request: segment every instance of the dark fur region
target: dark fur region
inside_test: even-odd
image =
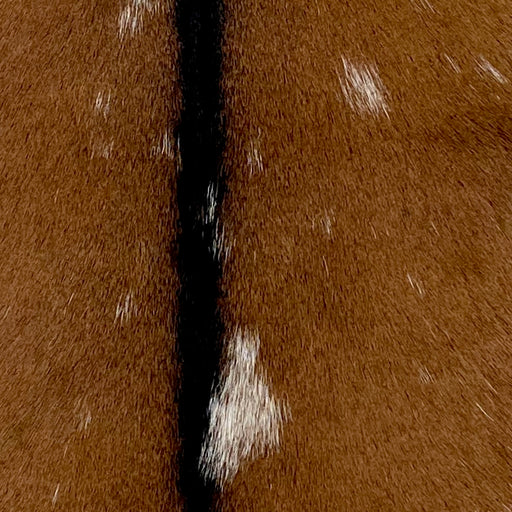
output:
[[[208,405],[219,363],[221,326],[217,311],[218,286],[220,268],[211,250],[215,234],[213,225],[204,222],[208,186],[213,183],[218,193],[217,198],[220,203],[223,194],[219,171],[224,142],[221,121],[222,96],[220,85],[221,65],[222,1],[178,0],[176,10],[177,27],[181,48],[181,82],[183,98],[183,108],[178,129],[181,147],[182,171],[179,177],[177,196],[180,223],[179,248],[179,272],[181,283],[179,298],[178,345],[181,365],[180,414],[179,427],[183,443],[180,477],[180,488],[184,497],[186,510],[195,512],[209,510],[214,490],[213,485],[204,481],[199,472],[199,457],[202,443],[208,423]]]

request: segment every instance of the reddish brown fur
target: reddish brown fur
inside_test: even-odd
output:
[[[374,510],[461,510],[511,511],[512,337],[512,165],[511,157],[512,27],[509,1],[432,0],[432,11],[426,2],[403,0],[397,2],[306,0],[286,1],[226,0],[225,75],[228,192],[222,219],[228,241],[237,241],[225,266],[223,316],[227,324],[260,330],[262,368],[266,370],[275,395],[288,401],[293,419],[284,425],[281,451],[244,465],[233,482],[218,498],[223,511]],[[343,59],[376,66],[388,94],[389,117],[362,116],[350,109],[338,83]],[[247,158],[252,143],[260,149],[264,169],[250,174]],[[477,65],[483,55],[509,80],[502,84]],[[332,220],[331,236],[320,226],[326,211]],[[456,60],[462,72],[456,74],[445,55]]]
[[[0,511],[168,511],[181,509],[176,486],[176,457],[178,447],[174,396],[177,376],[174,342],[177,280],[174,251],[176,212],[174,205],[177,158],[157,151],[166,129],[171,136],[178,114],[176,34],[169,20],[171,6],[162,0],[159,12],[145,17],[143,27],[133,36],[119,37],[119,15],[129,0],[75,0],[37,1],[3,0],[0,9],[0,232]],[[95,112],[97,93],[111,94],[109,112]],[[129,318],[118,307],[130,292]]]
[[[224,92],[226,100],[228,190],[222,217],[227,243],[237,240],[224,267],[222,315],[226,325],[258,330],[261,340],[260,364],[276,397],[285,399],[291,411],[278,452],[243,464],[233,483],[217,496],[222,511],[371,510],[512,510],[511,467],[511,281],[512,270],[511,147],[512,30],[509,2],[457,0],[378,2],[226,0]],[[176,85],[177,43],[167,7],[146,18],[140,31],[119,39],[120,0],[27,2],[5,0],[0,8],[0,179],[0,325],[2,329],[0,375],[0,510],[180,510],[177,488],[177,410],[174,403],[177,375],[174,339],[178,282],[175,267],[175,172],[179,162],[174,141],[169,155],[161,154],[162,136],[177,123],[179,96]],[[351,109],[339,86],[344,60],[377,68],[387,93],[389,116],[362,115]],[[509,79],[503,83],[482,70],[482,55]],[[250,173],[246,156],[257,147],[264,167]],[[98,92],[111,94],[110,111],[94,111]],[[119,309],[130,292],[129,318]]]

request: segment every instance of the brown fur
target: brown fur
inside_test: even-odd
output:
[[[0,7],[0,312],[0,511],[168,511],[181,509],[176,484],[178,442],[174,396],[177,376],[174,342],[177,282],[174,243],[176,219],[175,188],[177,161],[174,141],[162,154],[163,135],[167,129],[171,137],[179,111],[176,68],[177,44],[169,5],[162,0],[160,10],[144,17],[142,26],[133,36],[119,37],[119,15],[129,0],[78,0],[34,1],[4,0]],[[104,99],[95,105],[98,93],[111,94],[109,110]]]
[[[284,426],[280,451],[244,464],[233,483],[218,496],[220,511],[372,510],[501,511],[512,509],[511,467],[512,383],[512,247],[511,158],[512,26],[508,1],[439,0],[399,2],[306,0],[288,1],[226,0],[225,70],[227,144],[225,156],[228,189],[222,219],[228,243],[236,241],[225,265],[223,315],[226,324],[260,330],[262,366],[276,396],[288,400],[292,417]],[[351,109],[338,83],[343,59],[376,66],[387,92],[389,116],[363,116]],[[483,55],[509,80],[501,83],[478,65]],[[260,150],[264,170],[249,171],[248,155],[255,144]],[[320,224],[327,214],[332,222],[330,235]],[[457,61],[461,73],[456,73],[446,56]]]

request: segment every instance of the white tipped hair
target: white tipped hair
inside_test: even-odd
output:
[[[220,488],[231,481],[237,473],[242,462],[250,458],[254,459],[279,446],[282,424],[289,416],[288,408],[272,396],[263,376],[257,374],[256,369],[260,340],[257,332],[236,329],[228,343],[228,362],[222,378],[210,401],[209,411],[210,415],[210,424],[200,457],[200,470],[206,479],[215,480]]]

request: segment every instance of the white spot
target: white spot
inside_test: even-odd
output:
[[[496,81],[501,84],[504,84],[508,82],[508,79],[499,71],[486,59],[481,55],[477,61],[478,69],[482,72],[492,77]]]
[[[320,230],[324,233],[329,237],[333,236],[332,235],[332,226],[335,219],[334,213],[331,208],[330,210],[324,209],[324,215],[312,220],[312,227],[314,230],[318,228]]]
[[[324,217],[320,221],[322,228],[326,234],[330,237],[332,233],[332,228],[333,216],[334,218],[333,213],[329,214],[326,209]]]
[[[121,297],[119,302],[116,308],[116,320],[122,324],[126,322],[133,316],[137,314],[137,306],[134,301],[132,292],[129,292],[125,297]]]
[[[119,35],[122,40],[127,34],[133,36],[140,31],[143,25],[143,20],[146,14],[152,15],[159,9],[159,2],[152,0],[129,0],[129,2],[121,12],[119,16]]]
[[[386,92],[375,66],[363,64],[356,66],[343,57],[344,77],[337,73],[342,92],[352,109],[362,115],[368,114],[375,116],[383,114],[389,117],[388,112],[389,108],[386,101]]]
[[[174,157],[175,155],[173,145],[173,140],[169,134],[168,130],[166,130],[157,144],[151,147],[151,156],[159,155],[163,155],[169,157]]]
[[[83,431],[87,430],[87,429],[89,425],[92,420],[92,417],[90,411],[81,414],[78,430],[80,431],[84,430]]]
[[[81,432],[87,430],[92,420],[92,416],[90,411],[87,405],[86,401],[81,398],[79,398],[75,407],[75,413],[77,416],[77,430]]]
[[[256,172],[263,172],[263,163],[262,156],[258,148],[258,144],[254,141],[251,141],[250,146],[247,157],[247,160],[249,168],[249,172],[251,176]]]
[[[256,367],[260,343],[258,333],[237,329],[227,345],[228,355],[227,367],[219,385],[210,401],[209,411],[210,415],[210,424],[200,457],[200,469],[205,479],[215,480],[220,487],[232,481],[243,461],[259,457],[271,450],[277,449],[279,445],[282,425],[290,416],[288,409],[283,403],[273,398],[263,376],[257,373]]]
[[[0,321],[4,321],[7,317],[10,311],[12,306],[7,306],[5,309],[5,310],[2,315],[2,317]]]
[[[457,73],[461,73],[461,69],[459,65],[454,58],[449,56],[448,54],[444,53],[443,55],[445,59],[453,70]]]
[[[94,104],[94,108],[97,113],[102,115],[106,118],[110,112],[110,108],[111,94],[110,92],[105,93],[100,91],[97,96]]]
[[[419,369],[419,379],[422,383],[427,384],[434,382],[434,378],[430,372],[426,367],[424,367]]]
[[[430,10],[431,12],[435,12],[434,8],[433,7],[429,0],[413,0],[413,4],[417,7],[418,7],[424,10]]]
[[[419,297],[424,297],[425,293],[425,292],[419,281],[411,276],[408,272],[407,274],[407,278],[411,287],[421,296]]]
[[[207,188],[207,205],[205,219],[205,223],[210,224],[214,222],[217,209],[217,188],[214,183],[210,183]]]
[[[60,482],[56,487],[52,500],[52,506],[56,506],[55,505],[57,501],[60,487]]]
[[[430,221],[430,224],[435,232],[437,236],[440,236],[438,231],[433,221]]]
[[[215,231],[214,238],[212,244],[212,248],[213,256],[219,261],[226,261],[230,256],[232,248],[235,246],[235,241],[234,237],[230,237],[226,235],[226,230],[223,223],[221,226],[220,220],[216,219],[215,226]]]
[[[97,142],[93,144],[91,154],[91,159],[98,157],[108,159],[111,157],[114,145],[114,139],[112,138],[107,142],[101,141],[103,142]]]

